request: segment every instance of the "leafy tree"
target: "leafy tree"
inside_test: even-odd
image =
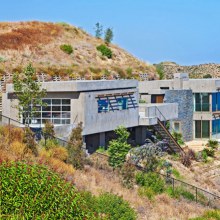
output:
[[[95,25],[95,37],[100,39],[103,33],[103,27],[98,21]]]
[[[36,73],[34,68],[33,68],[31,64],[30,64],[23,70],[22,74],[17,72],[13,74],[13,78],[14,90],[18,100],[18,105],[16,106],[19,111],[19,117],[23,116],[24,122],[24,123],[29,125],[30,124],[30,120],[35,116],[36,116],[37,105],[43,106],[42,99],[46,94],[46,90],[41,88],[41,84],[35,81],[36,77]]]
[[[69,142],[67,147],[69,158],[68,156],[67,162],[72,164],[75,168],[79,169],[83,169],[85,160],[85,154],[83,150],[83,146],[82,129],[82,122],[80,122],[77,126],[77,127],[73,129],[71,134]]]
[[[106,43],[107,44],[111,43],[113,39],[113,32],[111,28],[109,28],[105,31],[105,35],[104,39]]]
[[[165,75],[162,64],[158,64],[157,66],[156,64],[156,71],[159,76],[159,79],[162,80],[165,78]]]
[[[126,160],[126,156],[130,149],[131,149],[131,145],[127,143],[127,140],[130,134],[129,133],[124,126],[119,126],[115,131],[116,135],[117,133],[118,138],[111,141],[110,140],[108,152],[109,152],[109,162],[110,166],[115,167],[113,168],[121,167],[125,161]]]

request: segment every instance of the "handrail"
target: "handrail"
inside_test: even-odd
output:
[[[178,143],[174,138],[170,132],[169,132],[167,128],[166,130],[166,128],[160,120],[158,117],[158,121],[160,124],[164,129],[164,130],[174,142],[176,145],[182,152],[182,153],[186,154],[185,153],[181,147]]]
[[[178,143],[174,138],[167,128],[166,129],[165,124],[167,120],[166,118],[158,108],[156,105],[155,108],[160,114],[163,118],[164,120],[164,125],[162,122],[159,118],[158,116],[157,118],[159,123],[164,129],[164,130],[174,142],[176,145],[181,151],[181,152],[185,154],[185,153],[181,147]],[[174,131],[172,128],[170,129],[173,131]]]

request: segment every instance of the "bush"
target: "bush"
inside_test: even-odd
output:
[[[174,131],[172,134],[172,135],[179,145],[183,145],[184,143],[184,141],[182,139],[182,134],[178,132]]]
[[[138,190],[138,195],[142,197],[146,197],[150,200],[153,200],[156,194],[155,193],[150,187],[139,187]]]
[[[120,172],[122,179],[122,184],[127,188],[133,188],[135,176],[135,170],[136,170],[133,164],[132,164],[128,162],[125,162]]]
[[[105,214],[106,219],[111,220],[135,220],[136,218],[136,214],[134,210],[132,209],[128,203],[129,202],[124,201],[122,197],[108,193],[102,193],[97,199],[97,204],[94,211],[96,211],[101,214],[101,213]]]
[[[110,59],[111,57],[112,59],[112,53],[111,49],[110,49],[105,45],[103,44],[98,46],[97,45],[96,49],[101,52],[102,55],[105,56]]]
[[[148,173],[138,172],[136,175],[136,183],[141,186],[150,188],[152,189],[154,193],[158,194],[162,193],[165,189],[165,183],[163,179],[159,176],[159,174],[154,173],[150,172]]]
[[[219,220],[220,218],[220,211],[218,210],[209,210],[211,211],[207,211],[200,217],[192,218],[189,220]]]
[[[51,151],[51,156],[54,158],[58,159],[62,161],[66,161],[68,157],[68,152],[66,148],[62,147],[56,147],[54,148],[53,148],[49,151]]]
[[[211,140],[211,138],[208,142],[208,146],[212,148],[217,148],[218,144],[218,141],[216,140]]]
[[[71,54],[73,53],[73,49],[71,45],[67,44],[62,44],[64,45],[60,45],[60,49],[64,52],[70,55]]]
[[[10,163],[2,163],[0,166],[0,178],[1,180],[0,185],[1,211],[1,215],[19,217],[16,219],[95,219],[93,213],[89,207],[85,206],[85,202],[80,195],[70,183],[64,181],[56,174],[48,170],[46,167],[37,165],[30,165],[18,162]]]
[[[167,194],[173,198],[177,198],[178,200],[182,195],[182,197],[192,201],[195,200],[195,196],[190,192],[186,190],[182,187],[178,186],[179,187],[175,187],[174,191],[172,187],[168,187],[166,190]]]
[[[212,78],[212,75],[210,74],[206,74],[202,77],[205,78]]]
[[[214,157],[215,156],[215,152],[214,149],[210,148],[205,148],[204,147],[203,152],[205,152],[207,156]]]

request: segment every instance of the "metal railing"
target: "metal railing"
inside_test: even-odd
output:
[[[205,190],[201,188],[183,181],[167,175],[156,172],[159,175],[163,178],[167,186],[172,188],[172,191],[175,197],[175,192],[178,192],[180,189],[185,194],[185,198],[187,198],[192,201],[194,201],[203,205],[212,207],[213,208],[220,209],[220,196]],[[137,166],[136,166],[138,170],[142,170],[141,171],[146,173],[145,169],[143,167]]]

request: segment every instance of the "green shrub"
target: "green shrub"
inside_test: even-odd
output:
[[[175,178],[180,179],[181,179],[181,176],[178,170],[174,169],[172,169],[172,173]]]
[[[176,187],[175,187],[174,191],[172,187],[168,187],[166,190],[167,194],[173,198],[177,198],[178,200],[182,195],[182,197],[192,201],[195,200],[195,196],[190,192],[184,189],[183,187],[180,186]]]
[[[144,187],[139,187],[138,192],[139,196],[143,197],[147,197],[149,200],[153,200],[155,195],[157,194],[149,187],[142,186]]]
[[[150,172],[148,173],[138,172],[136,175],[136,183],[141,186],[150,188],[152,189],[154,193],[159,194],[163,192],[164,192],[165,188],[165,183],[163,179],[159,176],[159,174],[154,173]]]
[[[205,214],[204,214],[200,217],[192,218],[189,220],[212,220],[210,219],[215,220],[219,220],[220,218],[220,211],[218,210],[209,210],[211,211],[206,211]]]
[[[60,45],[60,49],[64,52],[68,54],[72,54],[73,53],[73,49],[71,45],[67,44],[62,44],[64,45]]]
[[[87,219],[95,219],[93,213],[79,194],[71,184],[63,180],[56,174],[48,170],[46,167],[35,164],[31,165],[19,162],[12,162],[10,163],[2,163],[0,166],[0,181],[1,215],[11,216],[15,219]]]
[[[124,201],[122,197],[109,193],[102,193],[97,199],[97,203],[95,207],[95,211],[96,211],[101,214],[101,213],[105,214],[106,218],[106,219],[111,220],[134,220],[136,219],[136,215],[135,211],[131,208],[128,202]]]
[[[208,157],[207,152],[203,150],[202,153],[202,159],[205,163],[206,162],[208,161]]]
[[[206,74],[202,77],[205,78],[212,78],[212,75],[210,74]]]
[[[210,148],[204,148],[203,151],[204,152],[208,155],[206,156],[214,157],[215,156],[215,152],[214,149]]]
[[[174,131],[173,131],[172,135],[176,141],[177,141],[179,145],[183,145],[184,143],[184,141],[182,139],[182,134],[178,132]]]
[[[212,148],[217,148],[218,144],[218,141],[216,140],[211,140],[211,138],[208,142],[208,146]]]
[[[111,49],[106,46],[106,45],[103,44],[98,46],[97,45],[96,49],[101,52],[102,55],[105,56],[110,59],[111,57],[112,59],[112,53]]]

